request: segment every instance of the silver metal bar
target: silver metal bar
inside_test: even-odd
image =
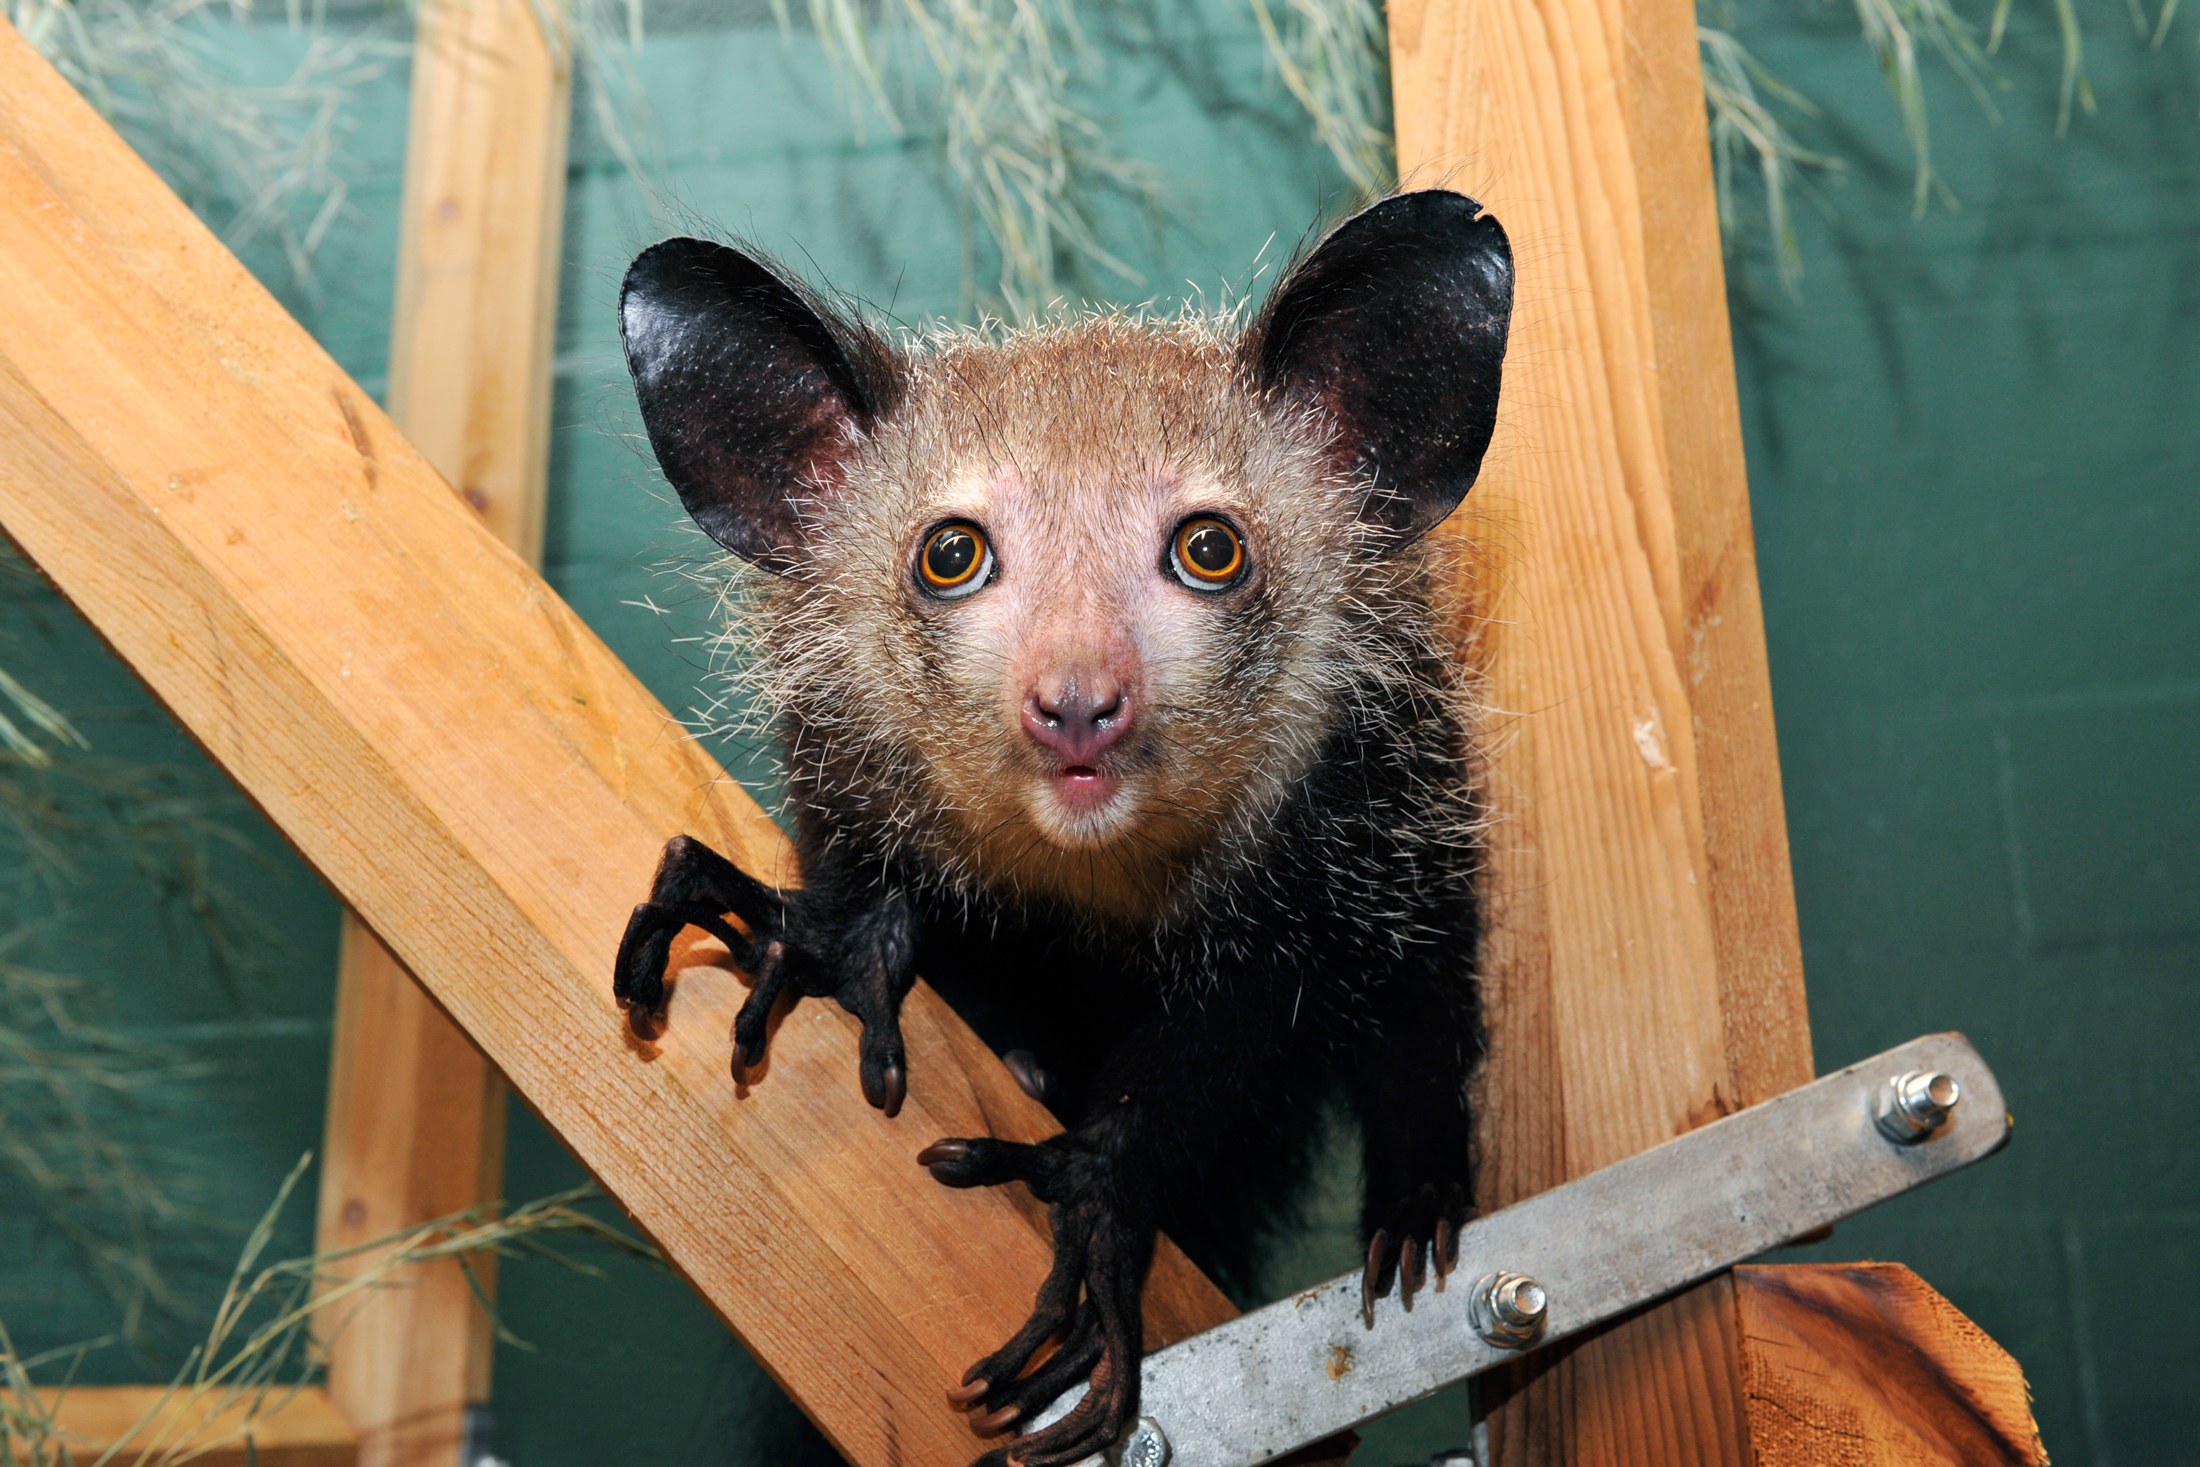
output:
[[[2010,1134],[2004,1099],[1990,1069],[1961,1034],[1921,1038],[1478,1220],[1461,1231],[1458,1265],[1441,1292],[1423,1291],[1408,1312],[1391,1296],[1379,1302],[1373,1328],[1364,1325],[1357,1272],[1292,1296],[1157,1352],[1143,1363],[1141,1427],[1114,1454],[1143,1467],[1255,1467],[1541,1346],[1574,1334],[1994,1153]],[[1477,1327],[1476,1283],[1494,1286],[1500,1275],[1525,1275],[1542,1290],[1541,1327],[1525,1347],[1491,1342],[1491,1298],[1485,1291]],[[1926,1080],[1951,1080],[1957,1097],[1914,1134],[1883,1121],[1892,1099],[1926,1093]],[[1505,1319],[1535,1312],[1536,1299],[1513,1284],[1492,1333],[1506,1335]],[[1065,1397],[1033,1424],[1045,1425],[1074,1403]]]

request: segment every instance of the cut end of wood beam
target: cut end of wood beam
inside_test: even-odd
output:
[[[1743,1345],[1742,1370],[1755,1467],[2046,1467],[2048,1460],[2032,1414],[2029,1391],[2019,1364],[1972,1321],[1902,1264],[1748,1266],[1735,1271],[1736,1305]]]

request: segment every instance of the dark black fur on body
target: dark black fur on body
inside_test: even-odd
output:
[[[1482,1046],[1474,973],[1480,938],[1470,696],[1430,604],[1434,572],[1419,538],[1467,492],[1491,433],[1510,297],[1510,258],[1497,225],[1456,194],[1394,198],[1345,225],[1300,266],[1202,392],[1249,422],[1245,447],[1216,449],[1219,476],[1276,473],[1337,507],[1330,530],[1291,530],[1254,496],[1239,513],[1265,565],[1232,595],[1195,604],[1220,629],[1208,682],[1143,706],[1173,745],[1129,745],[1121,768],[1180,791],[1143,850],[1080,886],[1077,865],[1038,839],[1002,846],[992,811],[941,773],[961,757],[953,728],[929,746],[919,724],[956,694],[956,612],[898,590],[875,604],[880,626],[832,649],[835,576],[862,586],[867,564],[834,566],[817,536],[854,533],[867,506],[835,501],[859,454],[919,478],[952,435],[894,437],[904,392],[888,348],[734,252],[686,240],[645,254],[630,273],[624,319],[645,418],[666,473],[713,536],[778,577],[760,597],[767,695],[786,752],[804,887],[781,897],[691,839],[675,840],[623,943],[615,985],[641,1029],[654,1023],[671,936],[689,922],[723,937],[759,981],[734,1030],[736,1073],[762,1056],[772,1004],[790,994],[834,997],[863,1022],[859,1083],[872,1104],[895,1114],[907,1087],[898,1007],[920,971],[998,1052],[1011,1052],[1070,1129],[1035,1147],[976,1137],[934,1141],[919,1157],[949,1186],[1023,1182],[1052,1209],[1056,1264],[1026,1328],[972,1371],[961,1398],[988,1432],[1015,1425],[1079,1380],[1093,1388],[1068,1418],[989,1457],[1055,1467],[1104,1448],[1136,1412],[1140,1284],[1159,1228],[1206,1267],[1240,1286],[1257,1222],[1289,1189],[1320,1099],[1341,1088],[1364,1123],[1368,1301],[1446,1269],[1471,1194],[1468,1089]],[[881,692],[834,658],[898,657],[919,701],[903,739],[871,704]],[[1320,550],[1349,584],[1319,622],[1301,626],[1293,560]],[[1226,789],[1212,801],[1166,762],[1205,728]],[[1230,698],[1289,710],[1231,743]],[[879,565],[907,565],[890,523]],[[1034,1371],[1029,1363],[1049,1338],[1062,1347]],[[1197,341],[1186,360],[1219,360]]]
[[[884,833],[798,828],[828,889],[797,896],[790,932],[817,926],[813,942],[836,942],[851,931],[913,959],[915,967],[997,1052],[1026,1051],[1045,1069],[1047,1103],[1078,1130],[1091,1123],[1127,1205],[1152,1216],[1207,1269],[1234,1286],[1245,1283],[1255,1229],[1297,1181],[1291,1165],[1325,1091],[1341,1083],[1370,1125],[1366,1228],[1429,1236],[1436,1216],[1411,1217],[1422,1183],[1466,1183],[1469,1148],[1463,1080],[1480,1056],[1473,960],[1479,935],[1472,845],[1396,819],[1436,784],[1459,786],[1467,752],[1445,706],[1372,709],[1340,728],[1261,842],[1203,881],[1198,899],[1150,930],[1095,929],[1074,914],[969,892],[914,864],[870,865],[836,855],[878,849]]]

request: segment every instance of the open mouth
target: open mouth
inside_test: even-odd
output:
[[[1094,765],[1072,764],[1062,767],[1052,775],[1051,781],[1057,796],[1066,807],[1078,813],[1093,813],[1106,806],[1114,797],[1120,787],[1120,779]]]

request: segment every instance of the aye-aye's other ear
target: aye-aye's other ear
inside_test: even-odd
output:
[[[1315,409],[1334,426],[1336,465],[1368,486],[1361,516],[1395,531],[1401,544],[1429,531],[1455,508],[1473,484],[1493,432],[1513,293],[1513,263],[1505,231],[1475,200],[1451,191],[1434,190],[1392,195],[1336,227],[1278,286],[1246,339],[1249,363],[1264,394]]]
[[[798,562],[803,547],[802,498],[837,484],[865,429],[892,406],[898,389],[898,361],[890,346],[860,326],[838,319],[804,291],[740,250],[708,241],[680,237],[659,243],[639,255],[626,274],[620,301],[621,333],[644,424],[661,468],[697,524],[717,542],[768,570],[783,573]]]

